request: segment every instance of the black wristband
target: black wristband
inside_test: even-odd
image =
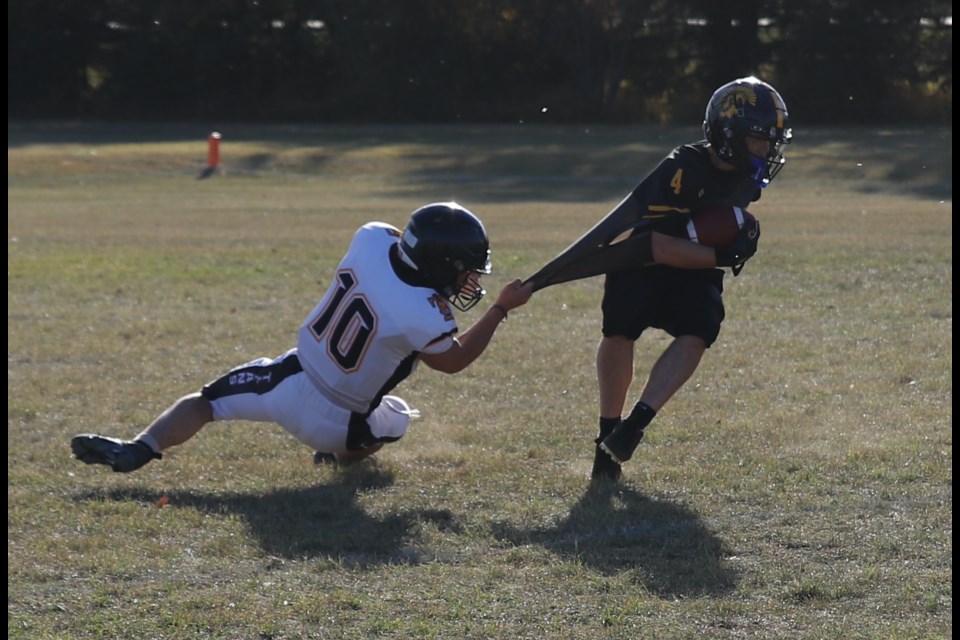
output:
[[[502,305],[498,304],[495,304],[490,308],[499,310],[503,315],[503,320],[501,321],[505,321],[508,317],[508,313],[506,308]]]

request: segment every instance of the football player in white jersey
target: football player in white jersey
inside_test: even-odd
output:
[[[466,312],[486,294],[480,284],[481,275],[490,273],[489,240],[480,219],[454,201],[427,204],[413,212],[403,232],[387,223],[371,222],[358,229],[327,291],[300,327],[296,346],[278,357],[253,360],[234,369],[205,385],[201,390],[178,399],[131,441],[87,433],[74,436],[70,444],[75,457],[88,464],[105,464],[117,472],[135,471],[170,447],[184,443],[212,421],[233,420],[276,422],[313,450],[315,462],[348,463],[367,456],[405,435],[409,421],[419,413],[390,392],[421,363],[445,373],[458,373],[480,356],[509,311],[528,302],[534,287],[515,279],[504,287],[493,304],[465,331],[459,332],[452,307]]]

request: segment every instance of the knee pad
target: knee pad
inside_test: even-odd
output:
[[[393,441],[400,439],[406,433],[410,420],[420,416],[419,410],[411,408],[401,397],[387,395],[383,397],[381,403],[371,414],[367,419],[372,434],[375,438]]]

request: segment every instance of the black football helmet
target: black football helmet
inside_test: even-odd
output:
[[[785,163],[782,146],[791,142],[792,136],[786,105],[779,93],[770,85],[752,76],[737,79],[718,88],[711,97],[706,108],[703,130],[707,140],[722,160],[732,165],[755,181],[760,188],[766,187],[779,172]],[[770,141],[770,150],[766,157],[758,157],[749,153],[746,142],[748,136]]]
[[[473,307],[486,293],[476,280],[468,277],[468,273],[490,274],[491,267],[488,236],[480,220],[468,210],[455,202],[443,202],[425,205],[413,212],[402,234],[399,245],[402,260],[415,269],[426,285],[435,289],[461,311],[465,311]]]

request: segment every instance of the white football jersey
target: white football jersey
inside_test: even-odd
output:
[[[397,276],[390,262],[389,252],[401,236],[398,229],[385,223],[373,222],[362,226],[356,233],[346,254],[339,264],[330,287],[299,329],[297,347],[299,359],[306,373],[327,397],[337,405],[354,412],[367,413],[372,402],[388,392],[413,372],[418,361],[415,356],[419,352],[440,353],[450,348],[457,326],[450,303],[433,289],[408,285]]]

